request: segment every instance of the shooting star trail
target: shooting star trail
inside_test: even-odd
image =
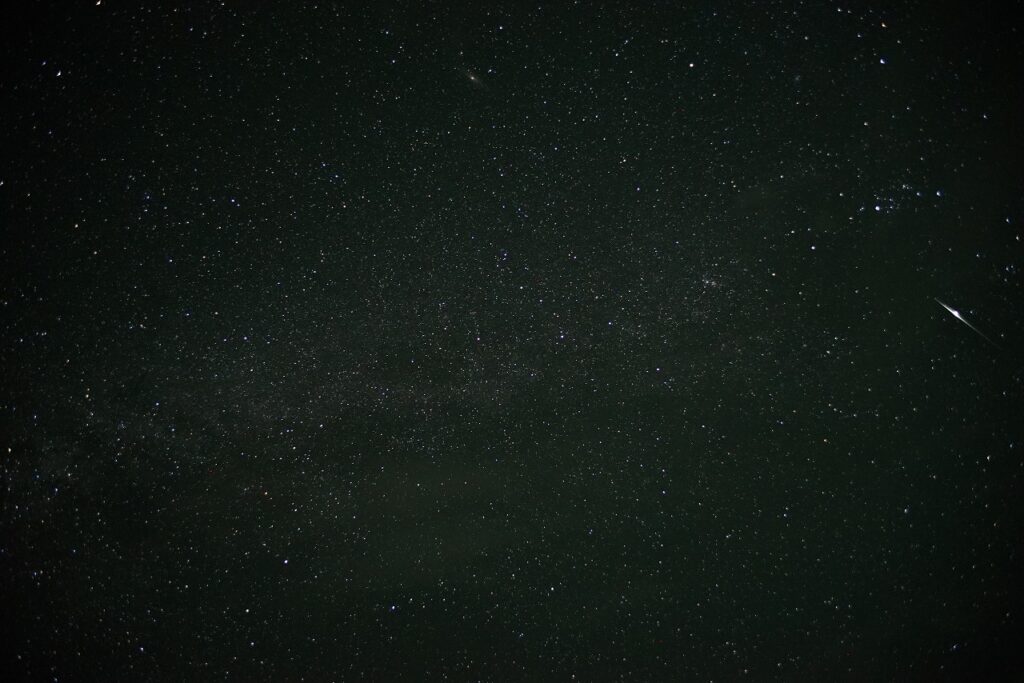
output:
[[[957,319],[963,323],[997,349],[1000,347],[995,342],[963,317],[959,311],[949,306],[940,300],[933,297],[935,301]]]

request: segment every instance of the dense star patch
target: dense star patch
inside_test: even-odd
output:
[[[826,3],[772,2],[711,6],[353,3],[139,7],[93,3],[35,3],[5,23],[0,81],[0,517],[1,675],[10,680],[1003,680],[1021,676],[1022,400],[1022,48],[1018,12],[941,10],[909,1],[869,11]]]

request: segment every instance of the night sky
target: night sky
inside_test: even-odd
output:
[[[92,1],[30,4],[4,18],[0,48],[0,662],[9,680],[495,680],[1018,680],[1024,673],[1024,126],[1024,30],[1009,4],[899,2],[869,10],[831,2],[669,3],[287,3],[131,4]]]

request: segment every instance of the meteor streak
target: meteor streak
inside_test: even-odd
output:
[[[993,346],[999,349],[998,345],[971,323],[964,318],[959,311],[949,306],[940,300],[933,297],[935,301],[957,319],[963,323]]]

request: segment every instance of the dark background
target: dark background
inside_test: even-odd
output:
[[[0,55],[0,475],[0,653],[9,680],[736,680],[1020,680],[1024,466],[1022,240],[1024,169],[1020,3],[707,3],[427,3],[133,4],[29,3],[5,18]],[[934,298],[953,306],[992,343],[949,314]]]

